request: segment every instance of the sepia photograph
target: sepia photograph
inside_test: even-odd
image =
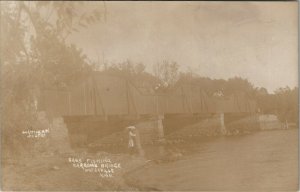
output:
[[[1,170],[1,191],[202,191],[299,191],[299,146],[298,59],[298,1],[0,1],[0,73]]]

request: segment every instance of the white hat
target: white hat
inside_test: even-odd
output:
[[[128,126],[127,129],[135,129],[137,127],[133,126]]]

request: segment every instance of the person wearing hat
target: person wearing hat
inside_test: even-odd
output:
[[[131,126],[127,127],[127,128],[129,135],[129,137],[128,146],[130,154],[134,154],[136,151],[136,130],[135,126]]]

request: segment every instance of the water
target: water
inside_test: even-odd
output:
[[[297,190],[298,186],[298,129],[293,129],[289,130],[264,131],[252,133],[248,135],[227,137],[220,137],[192,145],[184,146],[189,153],[185,153],[180,160],[172,162],[157,164],[152,164],[145,168],[134,173],[141,183],[145,186],[162,190],[190,191],[205,190],[233,190],[237,191],[244,190],[267,190],[271,191],[278,190]]]

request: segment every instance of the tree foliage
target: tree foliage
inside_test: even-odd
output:
[[[156,63],[156,65],[154,65],[154,76],[160,80],[161,82],[167,86],[172,86],[178,81],[179,77],[179,64],[175,62],[171,62],[164,60],[164,61],[160,63]]]
[[[26,130],[34,124],[36,120],[36,101],[42,88],[47,88],[51,87],[64,88],[71,84],[77,79],[89,74],[92,70],[92,68],[87,61],[86,56],[78,49],[74,45],[66,44],[66,39],[71,33],[94,23],[100,20],[101,16],[100,12],[95,10],[90,10],[87,12],[81,12],[82,2],[7,2],[1,2],[1,88],[2,140],[6,150],[21,145],[27,142],[21,142],[24,138],[21,134],[22,130]]]
[[[263,113],[267,113],[276,114],[279,118],[280,120],[284,122],[286,121],[291,122],[298,123],[298,106],[299,108],[298,99],[298,87],[291,89],[289,87],[286,87],[282,88],[278,88],[275,92],[274,94],[266,94],[260,95],[257,97],[257,101],[261,110]]]

